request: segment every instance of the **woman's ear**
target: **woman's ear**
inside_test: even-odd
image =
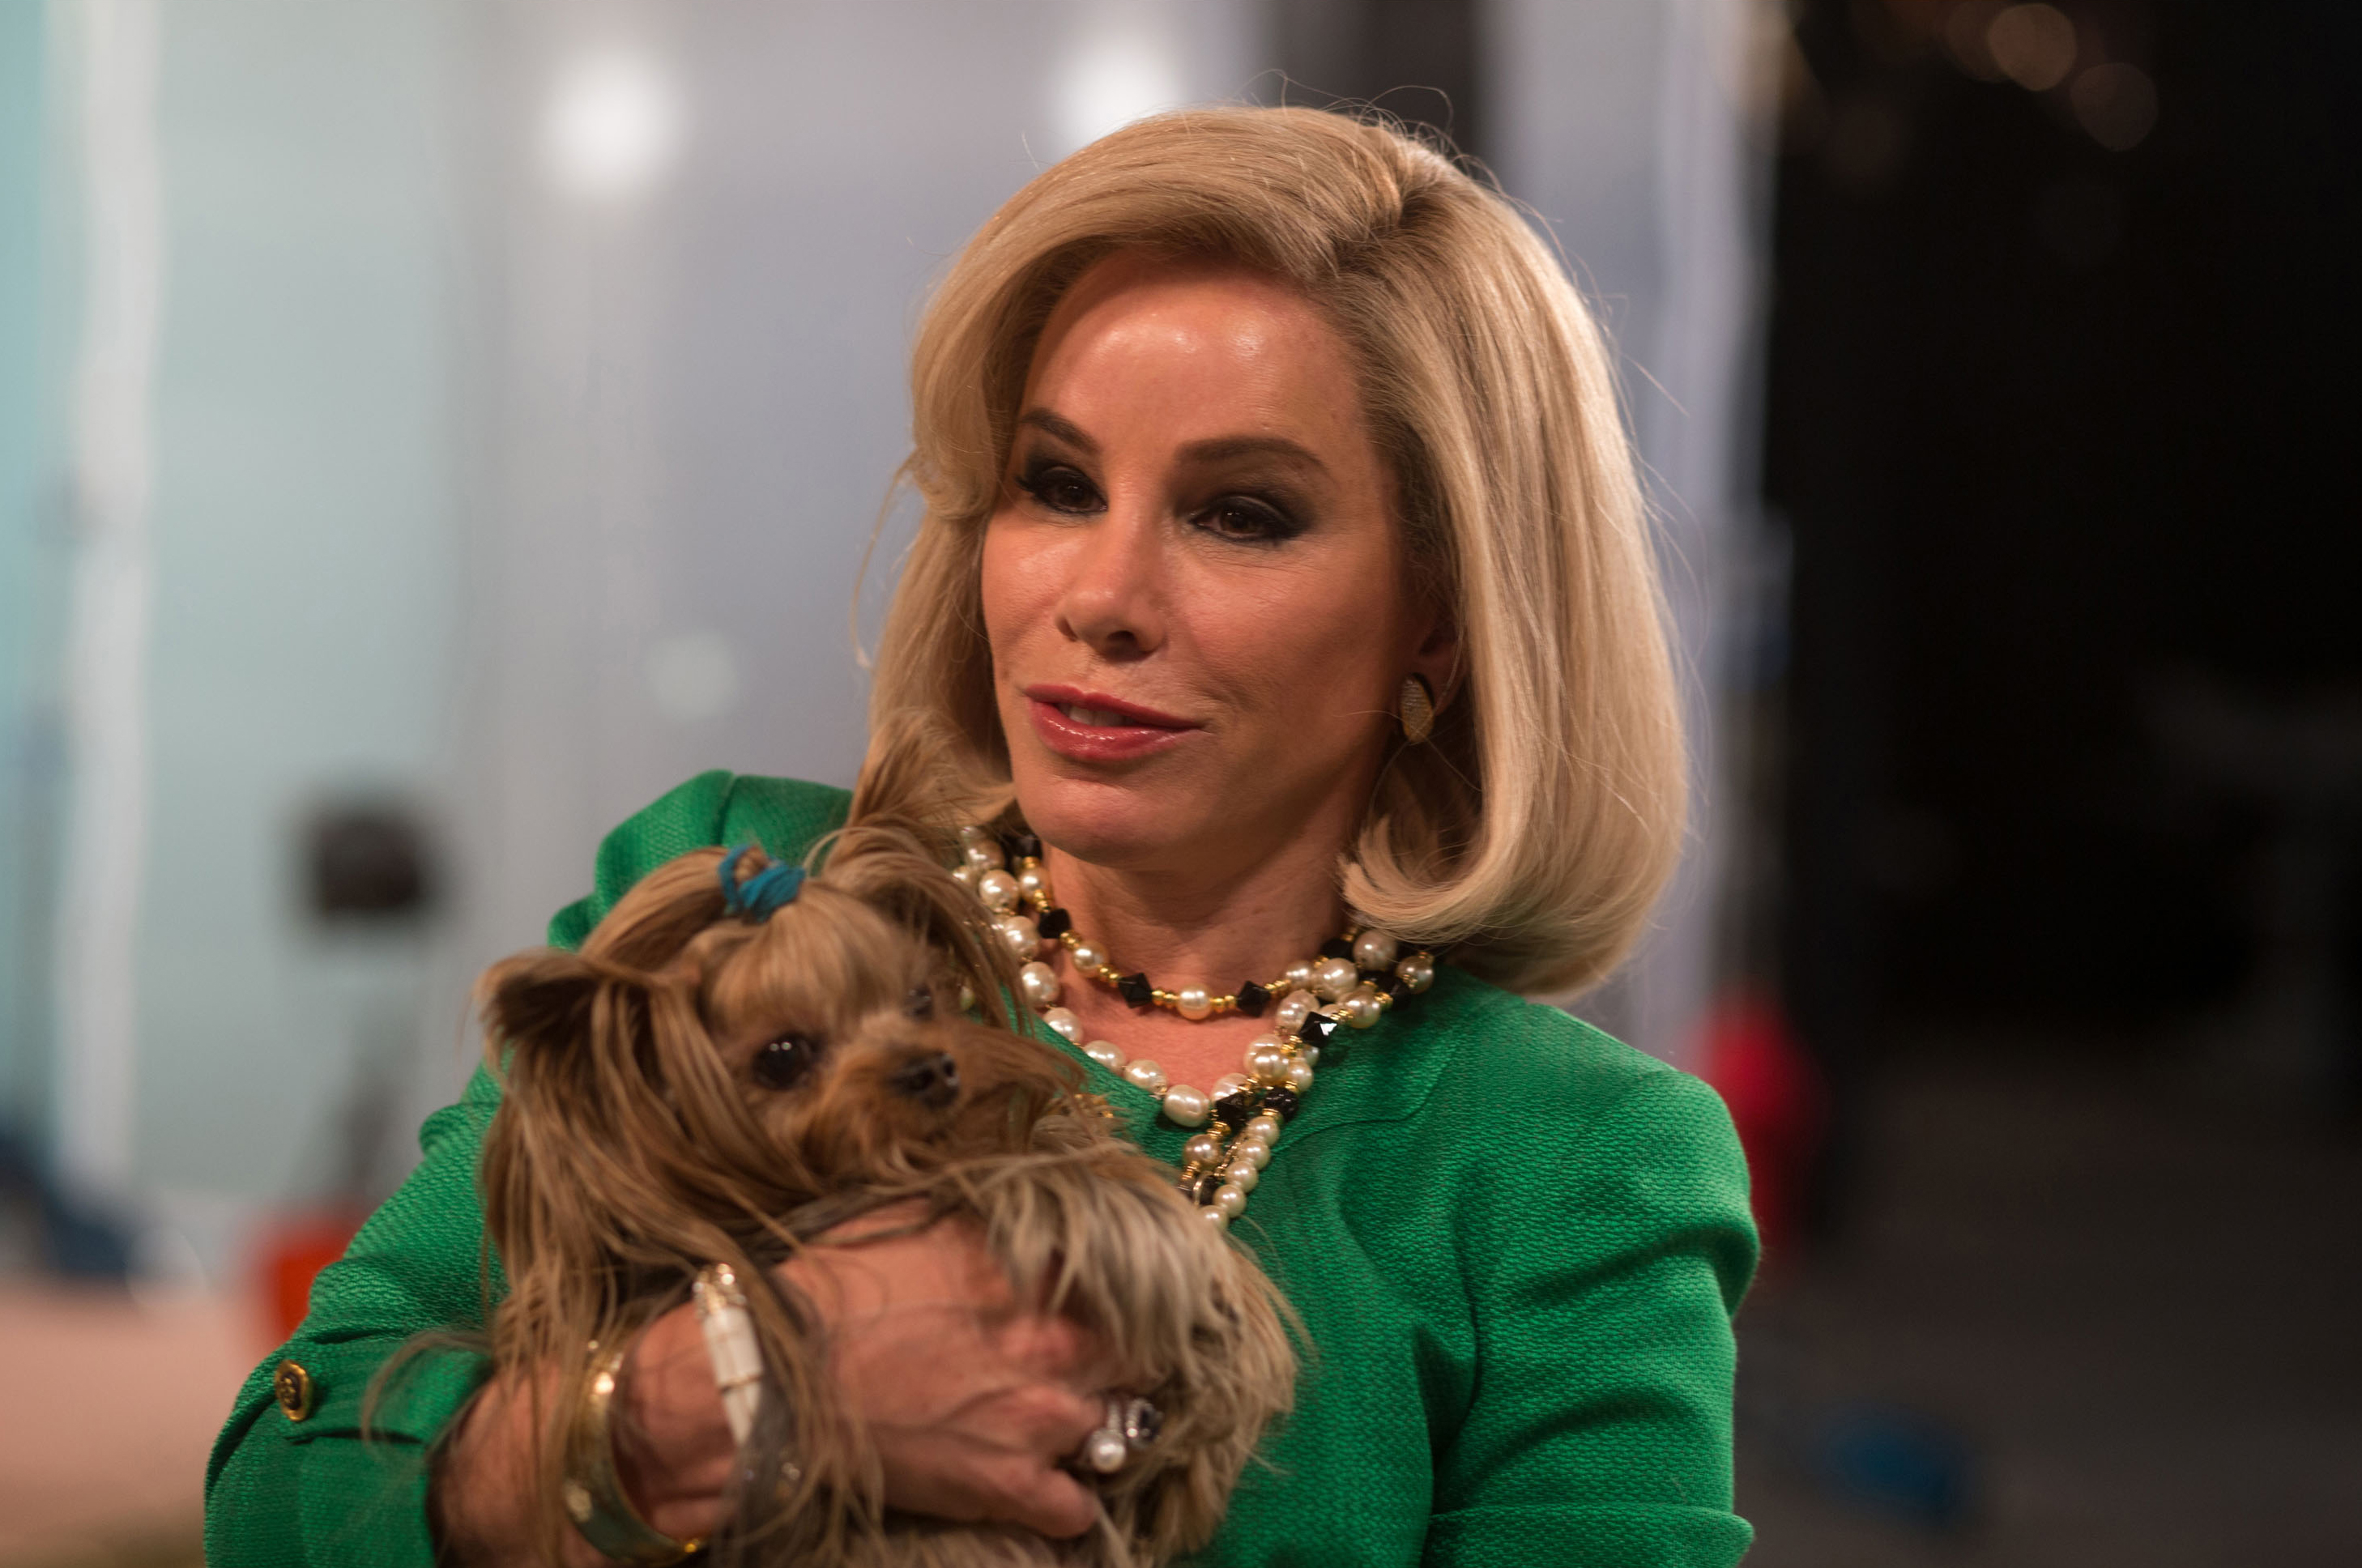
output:
[[[1461,683],[1461,641],[1457,623],[1451,606],[1431,600],[1421,606],[1419,613],[1425,619],[1424,626],[1413,623],[1418,637],[1412,649],[1409,670],[1426,680],[1436,712],[1440,713],[1451,703]]]
[[[590,1026],[592,1004],[602,977],[579,956],[557,949],[507,959],[488,970],[479,987],[478,1000],[489,1038],[496,1049],[511,1046],[552,1047],[580,1039]]]

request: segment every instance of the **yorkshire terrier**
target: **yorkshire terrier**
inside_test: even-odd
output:
[[[552,1547],[566,1524],[567,1440],[582,1416],[592,1346],[616,1343],[685,1298],[701,1268],[725,1263],[743,1284],[762,1360],[762,1416],[745,1447],[725,1554],[752,1562],[846,1568],[1149,1568],[1207,1540],[1267,1424],[1290,1406],[1296,1367],[1278,1294],[1258,1268],[1179,1195],[1172,1174],[1120,1138],[1066,1057],[1010,1030],[1011,963],[970,896],[909,832],[869,825],[839,833],[812,875],[750,851],[694,850],[657,868],[624,896],[576,953],[537,950],[495,964],[478,986],[489,1055],[505,1090],[484,1148],[482,1181],[488,1231],[509,1286],[491,1326],[497,1368],[557,1374],[539,1464],[543,1539]],[[1095,1529],[1071,1541],[888,1509],[874,1450],[835,1395],[821,1318],[772,1268],[846,1220],[888,1206],[975,1223],[1016,1293],[1087,1326],[1120,1371],[1114,1387],[1134,1416],[1112,1474],[1076,1463],[1102,1506]]]

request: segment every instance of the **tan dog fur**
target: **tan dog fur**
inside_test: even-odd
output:
[[[1005,1028],[1010,965],[969,894],[905,832],[867,826],[840,834],[794,900],[757,923],[725,913],[718,850],[696,850],[659,867],[623,898],[577,954],[536,950],[493,966],[477,993],[505,1095],[485,1144],[483,1184],[489,1234],[510,1286],[493,1319],[494,1358],[501,1371],[557,1372],[539,1464],[541,1540],[552,1553],[567,1524],[559,1500],[566,1434],[579,1413],[589,1352],[679,1304],[699,1267],[726,1261],[745,1281],[768,1372],[765,1419],[747,1447],[750,1472],[781,1483],[741,1485],[723,1552],[746,1561],[850,1568],[974,1568],[1064,1565],[1147,1568],[1206,1540],[1267,1423],[1289,1406],[1296,1366],[1278,1296],[1259,1270],[1180,1196],[1173,1174],[1120,1138],[1066,1058]],[[1099,1526],[1073,1542],[900,1515],[884,1508],[875,1452],[837,1400],[819,1317],[767,1271],[833,1222],[893,1203],[977,1224],[1021,1299],[1045,1299],[1093,1330],[1120,1374],[1113,1391],[1149,1397],[1165,1418],[1158,1440],[1112,1477],[1091,1477],[1103,1505]],[[789,1036],[766,1066],[809,1061],[788,1088],[757,1077],[757,1053]],[[985,1023],[960,1016],[962,990],[979,999]],[[767,864],[754,851],[736,868],[742,880]]]

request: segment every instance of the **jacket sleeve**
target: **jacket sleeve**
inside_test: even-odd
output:
[[[1732,1510],[1732,1402],[1735,1349],[1730,1322],[1757,1257],[1743,1159],[1719,1097],[1686,1074],[1650,1070],[1573,1133],[1572,1147],[1490,1181],[1461,1214],[1482,1371],[1464,1419],[1438,1456],[1437,1489],[1425,1560],[1437,1568],[1579,1563],[1633,1568],[1731,1568],[1748,1549],[1752,1531]]]
[[[205,1538],[209,1563],[259,1568],[332,1563],[364,1568],[432,1568],[435,1553],[425,1505],[431,1448],[489,1373],[481,1340],[491,1305],[504,1288],[485,1243],[477,1173],[482,1142],[499,1101],[496,1081],[480,1067],[458,1102],[431,1116],[421,1132],[422,1163],[360,1231],[344,1257],[315,1280],[307,1316],[294,1336],[250,1375],[215,1445],[207,1472]],[[721,842],[736,796],[767,799],[723,771],[690,779],[615,829],[601,845],[592,895],[558,912],[548,929],[552,945],[577,946],[613,903],[648,870],[687,849]],[[273,1378],[292,1361],[311,1381],[313,1408],[302,1420],[289,1419],[273,1397]],[[817,820],[835,812],[841,793],[777,785]]]
[[[487,1272],[475,1178],[478,1152],[499,1098],[491,1077],[480,1069],[460,1101],[431,1116],[422,1131],[423,1161],[362,1229],[342,1260],[324,1270],[314,1284],[309,1312],[295,1335],[251,1374],[215,1446],[207,1475],[206,1553],[209,1563],[271,1568],[311,1563],[429,1568],[435,1558],[425,1509],[429,1447],[484,1377],[487,1359],[456,1336],[481,1330],[488,1294],[498,1286]],[[273,1376],[291,1361],[310,1379],[313,1408],[303,1419],[292,1419],[273,1397]],[[440,1344],[420,1338],[439,1331],[455,1337]]]

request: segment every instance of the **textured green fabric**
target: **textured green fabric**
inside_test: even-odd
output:
[[[1731,1314],[1755,1262],[1743,1164],[1721,1102],[1701,1084],[1553,1010],[1534,1006],[1447,966],[1432,989],[1368,1032],[1340,1037],[1235,1231],[1279,1281],[1302,1318],[1311,1347],[1296,1412],[1246,1478],[1205,1564],[1596,1564],[1603,1568],[1727,1568],[1751,1539],[1730,1507]],[[362,1442],[359,1417],[370,1377],[395,1350],[428,1330],[480,1328],[485,1293],[474,1164],[497,1093],[480,1072],[461,1101],[428,1121],[422,1165],[316,1286],[306,1322],[250,1379],[216,1448],[208,1483],[207,1553],[215,1564],[378,1563],[428,1568],[423,1456],[483,1375],[481,1356],[448,1346],[418,1353],[390,1384]],[[816,786],[712,773],[689,781],[616,830],[600,849],[594,893],[552,921],[551,941],[574,945],[640,875],[689,848],[752,839],[789,856],[843,820],[844,794]],[[1184,1136],[1128,1085],[1087,1063],[1092,1078],[1153,1154],[1175,1160]],[[284,1355],[303,1361],[320,1386],[318,1412],[292,1424],[270,1404],[270,1374]]]

